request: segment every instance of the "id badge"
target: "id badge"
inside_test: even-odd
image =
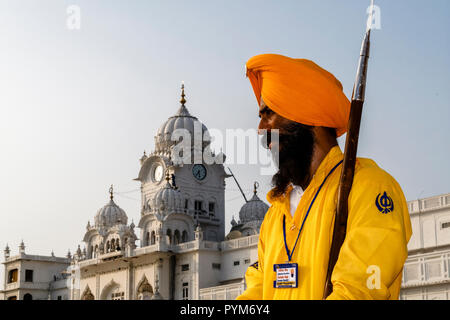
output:
[[[274,264],[273,268],[276,275],[276,279],[274,282],[274,288],[298,288],[298,263],[287,263],[285,264]]]

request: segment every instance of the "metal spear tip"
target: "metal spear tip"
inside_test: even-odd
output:
[[[374,0],[371,0],[371,3],[369,9],[369,13],[370,13],[367,21],[367,25],[366,32],[370,33],[371,30],[373,25],[373,21],[374,5]]]

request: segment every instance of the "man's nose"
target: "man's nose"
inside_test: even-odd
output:
[[[258,135],[262,135],[266,132],[264,131],[270,131],[270,128],[265,121],[261,120],[259,123],[258,128]]]

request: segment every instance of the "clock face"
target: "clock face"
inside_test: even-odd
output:
[[[201,164],[195,164],[192,169],[193,176],[198,180],[200,181],[205,179],[207,172],[205,166]]]
[[[156,182],[160,182],[162,180],[164,171],[163,168],[163,166],[159,164],[154,170],[153,177]]]

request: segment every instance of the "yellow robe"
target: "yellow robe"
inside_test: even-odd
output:
[[[401,283],[403,265],[407,257],[407,244],[412,234],[410,218],[405,198],[399,184],[373,161],[369,159],[357,158],[353,187],[349,197],[349,212],[346,238],[340,252],[339,257],[332,275],[333,293],[327,298],[336,300],[351,299],[398,299]],[[261,225],[258,248],[258,262],[248,268],[245,275],[247,288],[237,299],[242,300],[279,300],[295,300],[322,299],[333,230],[338,186],[342,164],[326,180],[311,209],[301,233],[291,261],[298,264],[298,288],[274,288],[275,273],[272,265],[284,263],[288,260],[283,237],[283,215],[286,219],[286,235],[288,247],[291,252],[306,212],[318,189],[331,169],[344,158],[339,146],[332,148],[320,165],[313,178],[303,195],[293,218],[290,214],[289,205],[289,188],[285,196],[274,198],[269,191],[267,198],[271,205]]]

